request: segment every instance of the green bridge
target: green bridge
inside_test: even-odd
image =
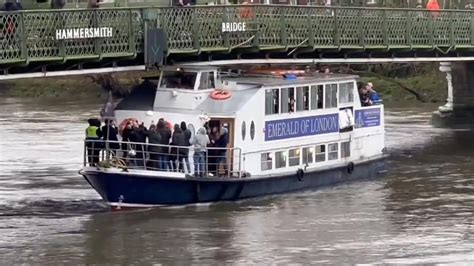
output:
[[[149,62],[144,54],[164,52],[163,56],[165,65],[177,61],[199,61],[220,58],[325,58],[414,57],[418,56],[437,57],[449,56],[454,57],[474,55],[474,12],[459,10],[447,10],[434,13],[421,9],[331,8],[308,6],[241,5],[223,6],[200,6],[180,8],[163,7],[94,9],[0,12],[0,68],[3,74],[78,68],[141,65]],[[151,35],[157,29],[162,33]]]

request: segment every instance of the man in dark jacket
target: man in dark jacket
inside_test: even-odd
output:
[[[107,119],[105,120],[105,124],[101,129],[103,137],[104,142],[109,145],[108,146],[109,150],[112,150],[115,155],[116,152],[115,150],[119,149],[118,136],[117,138],[118,130],[116,126],[115,127],[115,122],[112,120]],[[108,143],[106,142],[109,141]]]
[[[176,171],[180,170],[181,163],[185,156],[186,149],[181,148],[172,146],[185,146],[185,136],[180,127],[177,123],[174,126],[173,136],[172,134],[171,150],[170,154],[171,160],[174,164],[175,159],[178,163],[177,164]]]
[[[185,140],[184,145],[184,146],[189,147],[191,146],[190,139],[191,141],[192,134],[190,130],[188,129],[187,128],[186,124],[183,120],[180,125],[180,127],[183,132]],[[187,169],[188,172],[191,173],[191,170],[189,160],[189,149],[184,149],[182,153],[184,157],[182,158],[184,158]]]
[[[229,136],[227,128],[223,127],[222,127],[220,131],[220,136],[218,140],[216,141],[215,146],[219,148],[223,148],[217,151],[217,174],[219,174],[219,170],[221,165],[222,165],[225,175],[227,171],[227,150],[226,150],[229,140]]]
[[[148,145],[149,159],[148,166],[152,168],[154,170],[160,170],[159,155],[161,149],[158,145],[160,144],[161,140],[161,136],[156,130],[156,126],[151,124],[150,128],[146,133],[148,139],[148,143],[152,145]]]
[[[164,145],[157,149],[158,153],[159,168],[161,171],[165,171],[169,169],[169,149],[168,145],[170,144],[171,132],[166,126],[164,119],[159,119],[157,126],[157,131],[160,136],[160,140],[159,144]]]

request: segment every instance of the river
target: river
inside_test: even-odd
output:
[[[87,117],[97,114],[99,106],[77,102],[52,101],[48,102],[0,99],[0,121],[2,125],[0,144],[0,264],[25,263],[99,263],[224,264],[262,264],[315,263],[336,264],[373,263],[394,264],[417,263],[474,263],[474,135],[472,131],[436,129],[429,125],[430,113],[436,106],[386,108],[387,149],[391,155],[388,164],[389,171],[384,178],[348,183],[311,192],[297,193],[233,203],[127,212],[109,212],[96,193],[77,172],[82,164],[82,141]]]

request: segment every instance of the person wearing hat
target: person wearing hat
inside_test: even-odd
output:
[[[101,123],[99,119],[95,118],[91,118],[87,120],[89,125],[85,130],[88,159],[90,166],[93,166],[99,162],[99,158],[101,146],[102,146],[100,141],[99,141],[102,136],[100,128]]]
[[[368,92],[369,98],[371,100],[372,104],[379,104],[383,101],[380,98],[379,94],[373,89],[373,84],[370,82],[368,82],[366,88]]]

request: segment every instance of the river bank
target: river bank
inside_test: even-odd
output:
[[[99,102],[107,97],[108,89],[112,90],[115,98],[120,98],[128,94],[134,86],[138,85],[142,81],[140,77],[156,75],[156,72],[139,72],[118,73],[95,75],[62,77],[25,79],[0,82],[0,97],[29,98],[77,99],[76,100],[86,99]],[[433,69],[420,74],[407,76],[403,78],[382,76],[380,74],[374,75],[370,73],[360,74],[362,83],[372,82],[376,90],[380,93],[385,103],[390,102],[396,103],[403,102],[429,102],[433,103],[444,102],[446,98],[446,78],[437,69]]]

